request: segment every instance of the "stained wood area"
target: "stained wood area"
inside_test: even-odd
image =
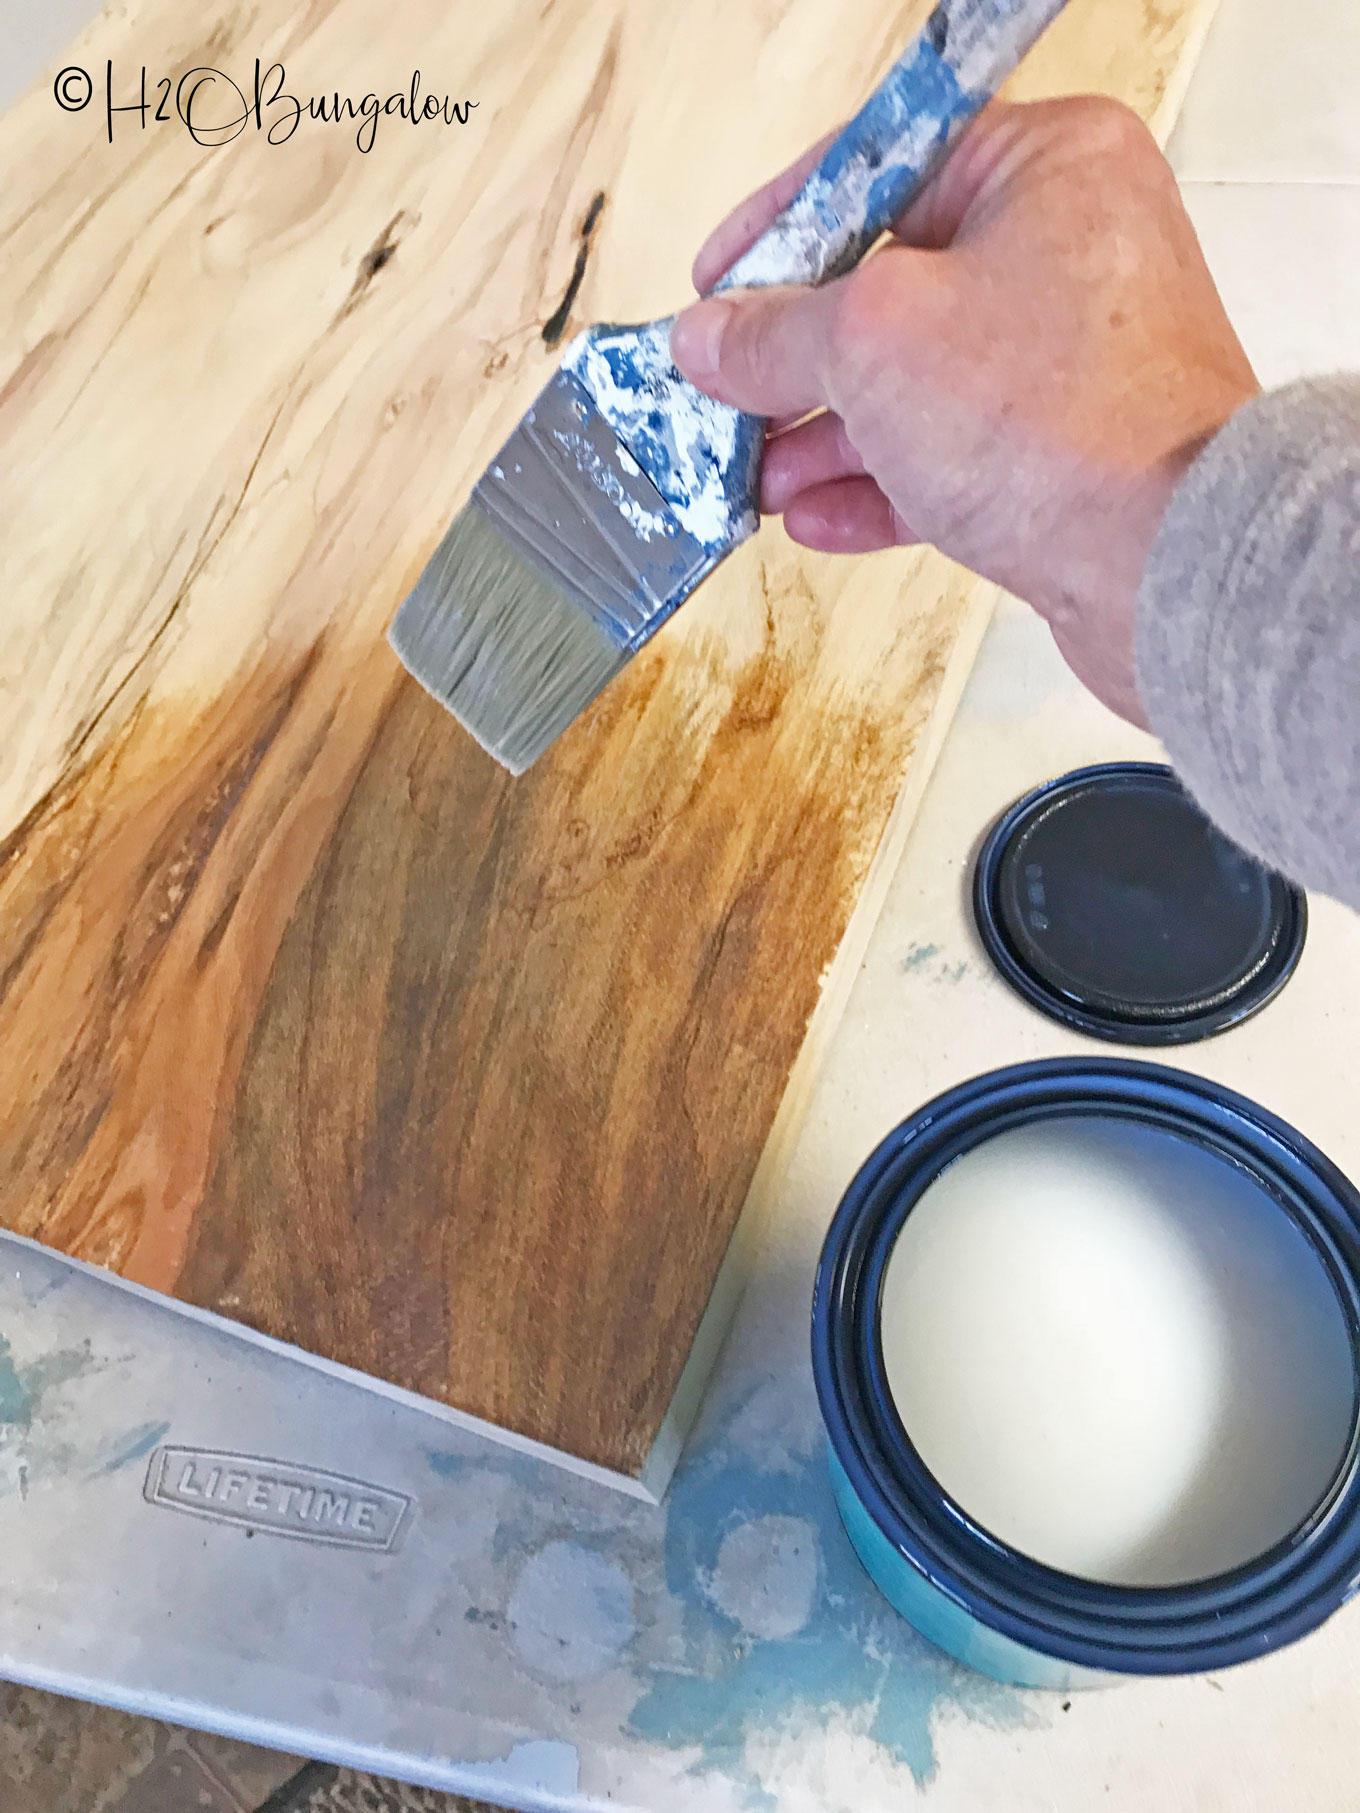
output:
[[[272,7],[137,0],[112,8],[66,56],[95,77],[91,106],[63,113],[45,79],[0,124],[0,509],[4,586],[0,673],[0,1214],[7,1225],[141,1282],[628,1474],[644,1465],[745,1201],[768,1195],[990,602],[988,589],[929,552],[838,562],[796,552],[773,524],[729,562],[528,778],[512,782],[404,675],[382,640],[392,614],[475,477],[556,364],[543,327],[661,315],[686,298],[691,253],[724,208],[857,104],[923,18],[927,0],[664,5],[661,0],[311,0]],[[1166,122],[1206,12],[1200,0],[1076,0],[1022,77],[1027,93],[1106,87]],[[198,65],[227,73],[250,99],[255,58],[298,98],[421,90],[474,106],[464,126],[380,116],[369,152],[347,124],[306,118],[279,144],[254,123],[208,147],[159,110],[160,82]],[[107,61],[118,106],[134,101],[143,64],[153,118],[104,111]],[[242,110],[221,86],[195,118],[228,123]]]

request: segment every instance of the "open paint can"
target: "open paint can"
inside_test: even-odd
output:
[[[1294,1129],[1247,1099],[1188,1074],[1130,1060],[1044,1061],[988,1073],[930,1102],[883,1141],[854,1179],[829,1229],[816,1280],[812,1351],[836,1498],[854,1549],[887,1599],[929,1639],[982,1672],[1019,1685],[1068,1689],[1132,1676],[1213,1670],[1281,1648],[1321,1624],[1360,1584],[1360,1197],[1336,1167]]]

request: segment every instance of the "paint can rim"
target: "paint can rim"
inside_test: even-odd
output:
[[[1080,1666],[1122,1674],[1179,1674],[1221,1668],[1280,1648],[1321,1625],[1360,1586],[1360,1195],[1336,1166],[1293,1127],[1249,1099],[1203,1078],[1131,1058],[1036,1061],[986,1073],[932,1100],[888,1134],[853,1178],[828,1231],[816,1277],[812,1323],[813,1376],[831,1447],[865,1512],[904,1561],[926,1582],[980,1623],[1035,1652]],[[1126,1119],[1186,1137],[1247,1171],[1305,1233],[1335,1287],[1353,1347],[1353,1407],[1349,1443],[1328,1487],[1305,1521],[1269,1550],[1227,1574],[1174,1586],[1118,1586],[1068,1575],[1025,1556],[986,1531],[936,1483],[901,1428],[883,1377],[877,1334],[877,1298],[886,1261],[909,1209],[948,1165],[984,1140],[1017,1125],[1084,1114]]]

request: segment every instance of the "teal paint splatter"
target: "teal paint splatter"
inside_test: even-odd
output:
[[[28,1364],[15,1364],[11,1345],[5,1337],[0,1336],[0,1424],[9,1424],[27,1429],[43,1415],[45,1397],[48,1393],[84,1373],[92,1367],[92,1349],[88,1340],[78,1349],[59,1349]]]
[[[470,1452],[463,1453],[450,1449],[427,1448],[423,1450],[425,1461],[431,1471],[440,1479],[450,1482],[463,1479],[474,1473],[493,1470],[512,1479],[534,1487],[541,1478],[541,1462],[507,1447],[498,1452],[494,1469],[488,1468],[484,1453],[477,1451],[485,1446],[485,1437],[469,1437]]]
[[[922,967],[938,954],[939,946],[933,943],[913,944],[909,949],[901,964],[903,971],[910,972]]]
[[[133,1430],[116,1444],[106,1460],[96,1470],[99,1475],[113,1474],[144,1456],[161,1443],[171,1427],[169,1421],[150,1424],[145,1424]]]
[[[98,1369],[94,1360],[91,1343],[87,1340],[75,1349],[57,1349],[18,1369],[18,1375],[31,1403],[32,1420],[38,1420],[45,1413],[48,1394],[77,1378]]]
[[[941,955],[940,947],[936,943],[912,944],[901,962],[901,970],[905,973],[911,973],[922,969],[931,964],[935,964],[935,973],[930,979],[934,982],[949,984],[959,984],[970,973],[971,965],[966,959],[950,964],[939,962]]]
[[[60,1387],[84,1375],[101,1370],[104,1362],[96,1360],[88,1340],[76,1348],[57,1349],[29,1362],[16,1362],[10,1342],[0,1335],[0,1497],[16,1491],[25,1501],[33,1484],[83,1469],[79,1448],[67,1432],[66,1407],[59,1398]]]
[[[8,1340],[0,1335],[0,1424],[16,1425],[27,1428],[32,1421],[32,1402],[30,1394],[12,1358],[12,1349]]]
[[[971,1672],[926,1642],[884,1600],[862,1569],[840,1524],[827,1473],[824,1432],[806,1365],[789,1359],[740,1393],[712,1398],[661,1506],[648,1505],[563,1473],[548,1486],[542,1464],[506,1448],[490,1459],[484,1446],[463,1454],[454,1440],[422,1450],[426,1466],[451,1492],[464,1490],[488,1525],[483,1577],[460,1614],[464,1624],[516,1642],[510,1603],[526,1566],[552,1542],[564,1540],[594,1548],[623,1567],[633,1588],[636,1632],[620,1659],[636,1695],[619,1736],[684,1753],[698,1806],[710,1781],[729,1782],[753,1813],[773,1813],[772,1791],[751,1751],[753,1738],[791,1731],[810,1740],[828,1724],[846,1722],[923,1785],[936,1774],[935,1730],[941,1716],[961,1714],[1002,1730],[1043,1721],[1044,1703]],[[761,1597],[762,1532],[783,1532],[786,1543],[805,1540],[815,1554],[771,1556],[772,1597]],[[562,1686],[564,1717],[578,1716],[579,1685]],[[792,1577],[803,1584],[796,1602],[777,1596]]]
[[[808,1452],[783,1455],[764,1468],[719,1435],[682,1464],[671,1487],[665,1549],[667,1586],[683,1606],[684,1665],[654,1672],[628,1723],[632,1733],[651,1742],[699,1751],[696,1772],[719,1769],[738,1783],[752,1809],[772,1810],[775,1803],[745,1762],[746,1739],[753,1728],[781,1728],[792,1718],[815,1724],[841,1712],[864,1722],[862,1727],[924,1786],[936,1774],[934,1724],[945,1709],[963,1712],[996,1728],[1027,1723],[1030,1711],[1022,1694],[966,1670],[926,1642],[882,1600],[857,1560],[839,1521],[819,1439]],[[818,1584],[808,1622],[786,1639],[755,1641],[708,1596],[724,1538],[741,1525],[768,1515],[804,1519],[816,1528],[820,1551]]]

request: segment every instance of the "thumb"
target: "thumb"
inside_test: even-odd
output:
[[[800,416],[827,403],[825,376],[831,328],[830,290],[790,286],[730,292],[701,300],[677,316],[671,332],[671,356],[683,375],[707,394],[746,411],[766,417]]]

